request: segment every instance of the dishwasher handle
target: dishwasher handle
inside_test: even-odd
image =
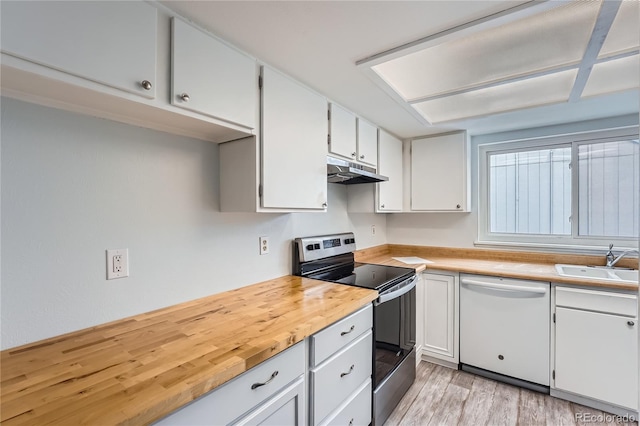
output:
[[[511,293],[515,296],[520,294],[520,297],[543,297],[548,291],[546,288],[518,285],[501,284],[468,278],[461,278],[461,284],[468,286],[473,286],[488,290],[493,290],[499,292],[506,292]]]

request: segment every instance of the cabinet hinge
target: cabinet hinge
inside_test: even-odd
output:
[[[331,119],[331,111],[329,108],[327,111],[327,117],[330,122]]]
[[[263,193],[263,186],[260,184],[258,188],[258,193],[259,197],[262,197]]]
[[[263,85],[263,77],[261,76],[259,76],[258,81],[259,89],[262,89]]]
[[[327,142],[329,146],[331,143],[331,136],[329,133],[327,136]]]
[[[552,379],[555,380],[556,376],[555,370],[552,370]]]
[[[556,313],[553,313],[553,323],[556,323]]]

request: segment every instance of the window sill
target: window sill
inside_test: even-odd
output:
[[[608,249],[607,245],[598,246],[561,244],[516,242],[476,240],[474,246],[483,248],[510,249],[517,251],[527,251],[542,252],[563,253],[593,255],[604,255]],[[628,245],[628,242],[625,246],[619,245],[614,246],[614,252],[622,251],[630,249],[637,249],[637,246]]]

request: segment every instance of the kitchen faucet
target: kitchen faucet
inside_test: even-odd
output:
[[[631,249],[623,251],[621,254],[616,257],[612,252],[613,244],[611,244],[610,243],[608,252],[606,254],[606,267],[609,268],[613,268],[615,264],[625,256],[630,253],[639,253],[638,249]]]

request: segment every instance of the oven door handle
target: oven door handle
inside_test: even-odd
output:
[[[410,280],[405,281],[405,283],[395,290],[390,292],[384,292],[380,294],[378,298],[374,303],[375,307],[388,301],[399,297],[407,293],[415,288],[418,280],[418,276],[416,275]]]

